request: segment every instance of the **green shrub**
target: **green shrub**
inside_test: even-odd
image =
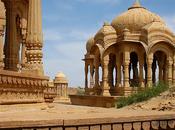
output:
[[[132,94],[131,96],[127,97],[122,97],[118,99],[116,104],[117,108],[121,108],[125,106],[132,105],[130,104],[141,102],[146,101],[150,99],[159,95],[161,95],[159,94],[167,90],[168,90],[168,86],[166,84],[160,83],[158,84],[157,85],[152,87],[153,88],[148,88],[145,90],[141,92],[139,92],[136,94]]]

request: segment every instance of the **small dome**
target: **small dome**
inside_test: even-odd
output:
[[[161,23],[162,22],[156,21],[154,22],[153,22],[147,25],[142,28],[142,31],[146,31],[151,32],[152,30],[155,31],[156,30],[160,32],[161,31],[165,32],[165,30],[167,34],[168,33],[172,35],[173,35],[173,33],[166,25]]]
[[[5,16],[5,10],[4,3],[0,0],[0,19],[5,19],[6,14]]]
[[[87,52],[90,52],[91,49],[94,44],[94,38],[93,37],[91,38],[87,41],[86,48]]]
[[[115,30],[109,23],[105,22],[104,23],[103,27],[99,30],[95,36],[95,38],[99,36],[104,36],[110,34],[116,34],[116,31]]]
[[[65,74],[61,72],[60,72],[55,76],[58,78],[66,78]]]
[[[56,76],[54,80],[54,83],[68,83],[68,81],[65,74],[61,72],[59,72]]]
[[[131,33],[134,32],[140,32],[142,27],[143,27],[148,24],[152,23],[154,21],[158,21],[164,24],[164,22],[161,18],[161,17],[149,11],[143,7],[142,7],[138,1],[136,1],[133,5],[133,6],[128,9],[129,10],[123,13],[119,16],[114,19],[111,24],[115,29],[117,32],[117,34],[120,34],[125,28],[129,29]]]

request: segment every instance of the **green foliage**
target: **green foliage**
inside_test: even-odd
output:
[[[159,95],[161,95],[159,94],[167,90],[168,90],[168,86],[166,84],[160,83],[158,84],[157,85],[152,87],[153,88],[148,88],[144,91],[140,92],[136,94],[132,94],[131,96],[127,97],[122,97],[118,99],[120,100],[117,100],[116,106],[118,107],[116,108],[121,108],[125,106],[132,105],[130,104],[141,102],[146,101],[150,99]]]
[[[84,88],[78,87],[77,90],[77,95],[84,95],[85,93],[85,92]]]

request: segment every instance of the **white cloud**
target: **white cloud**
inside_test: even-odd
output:
[[[57,41],[61,40],[61,39],[60,35],[58,31],[55,31],[47,29],[45,30],[44,31],[44,40],[47,41]]]
[[[164,16],[164,19],[169,28],[175,33],[175,14],[171,16]]]

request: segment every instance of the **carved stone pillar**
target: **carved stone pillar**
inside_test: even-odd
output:
[[[17,33],[16,18],[16,14],[15,9],[16,9],[14,1],[8,2],[10,1],[6,1],[5,6],[6,4],[6,20],[7,18],[6,23],[6,36],[4,48],[5,56],[5,69],[16,71],[18,70],[17,66],[18,62],[18,52],[16,46],[17,46],[16,42],[17,44]]]
[[[152,68],[153,58],[153,54],[150,54],[147,58],[147,87],[152,87]]]
[[[110,89],[108,82],[108,78],[109,74],[108,70],[109,60],[109,56],[105,56],[107,57],[104,57],[103,62],[103,67],[102,65],[103,69],[103,77],[102,90],[102,94],[100,95],[105,96],[110,96],[109,88]]]
[[[175,88],[175,54],[174,57],[173,62],[174,60],[173,67],[173,85]]]
[[[168,64],[168,84],[171,88],[172,83],[173,69],[172,68],[173,64],[173,60],[169,59]]]
[[[130,57],[130,53],[129,52],[125,52],[124,57],[124,87],[130,87],[129,80],[129,69]]]
[[[95,66],[95,87],[98,88],[99,86],[99,65],[97,63]]]
[[[88,65],[86,60],[85,62],[85,69],[84,67],[85,71],[85,89],[88,89]]]
[[[93,79],[94,73],[94,68],[93,61],[91,61],[90,64],[90,88],[93,88],[94,86],[94,77]]]
[[[143,71],[144,63],[144,62],[141,58],[140,60],[139,65],[139,71],[140,69],[139,76],[140,86],[143,87],[144,87]]]
[[[42,57],[43,57],[42,51],[43,43],[42,23],[41,5],[41,0],[29,0],[29,5],[28,22],[28,30],[26,42],[26,51],[27,65],[26,67],[29,72],[34,73],[39,75],[43,75],[44,74],[43,69]]]
[[[118,60],[117,65],[117,87],[121,86],[121,64]]]
[[[152,80],[155,85],[156,82],[156,67],[157,69],[156,59],[153,60],[152,69]]]
[[[21,66],[24,67],[26,62],[26,58],[25,54],[26,50],[26,46],[25,43],[22,43],[22,47],[21,56]]]
[[[167,71],[168,65],[166,64],[168,64],[166,60],[163,68],[163,79],[166,84],[167,82],[167,75],[168,77]]]
[[[113,71],[114,69],[111,61],[108,66],[108,72],[109,70],[108,74],[109,73],[108,79],[110,88],[113,88],[113,80],[114,82]]]
[[[161,61],[158,62],[159,68],[159,82],[163,81],[163,61],[159,62]]]
[[[0,69],[1,71],[4,67],[4,63],[3,58],[4,60],[3,46],[4,30],[4,27],[0,25],[1,26],[0,29]]]

